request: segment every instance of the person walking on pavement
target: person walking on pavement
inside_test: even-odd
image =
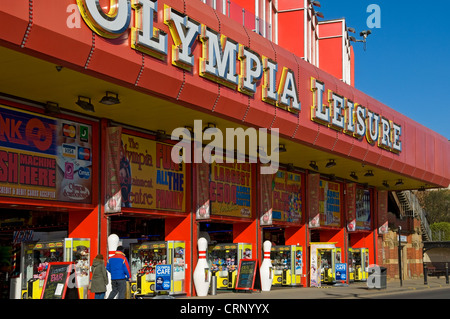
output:
[[[111,284],[112,290],[109,295],[107,299],[114,299],[118,293],[118,299],[125,299],[126,289],[127,280],[130,280],[130,269],[128,261],[123,251],[123,247],[118,245],[117,250],[113,256],[109,258],[106,268],[111,274]]]
[[[90,291],[95,294],[95,299],[104,299],[106,291],[106,287],[108,284],[108,278],[104,262],[103,255],[99,254],[94,259],[91,268],[92,277],[90,285]]]

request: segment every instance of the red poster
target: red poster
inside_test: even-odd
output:
[[[272,184],[274,176],[271,174],[261,174],[260,177],[260,225],[272,225],[272,199],[273,193]]]
[[[346,197],[347,217],[346,215],[347,223],[347,229],[350,233],[351,232],[356,230],[356,184],[354,183],[348,183],[350,184],[346,184],[346,192],[345,199]]]
[[[108,127],[106,131],[106,190],[105,209],[105,213],[115,213],[121,211],[122,202],[120,178],[120,161],[123,154],[123,149],[121,139],[121,134],[122,130],[121,127]]]
[[[309,211],[308,209],[309,217],[309,227],[311,228],[320,227],[319,199],[320,177],[319,174],[308,174],[308,189],[307,193],[309,205]]]
[[[210,210],[209,187],[210,164],[204,161],[201,163],[197,164],[195,169],[196,189],[197,198],[196,199],[196,219],[210,219]]]
[[[378,194],[378,233],[381,234],[386,234],[388,231],[388,192],[384,190],[382,190],[377,192]]]

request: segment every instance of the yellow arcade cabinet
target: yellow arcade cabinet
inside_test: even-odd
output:
[[[172,265],[172,270],[171,287],[169,295],[176,295],[185,294],[185,241],[161,241],[159,242],[146,242],[130,244],[130,266],[132,283],[131,284],[131,291],[135,298],[139,298],[155,295],[155,269],[156,265],[165,264]]]
[[[288,245],[286,246],[276,246],[271,248],[271,259],[273,270],[273,275],[272,286],[300,286],[303,266],[303,250],[301,246],[293,245]]]
[[[353,255],[353,249],[351,248],[349,248],[348,253],[348,278],[350,283],[355,281],[355,261]]]
[[[86,239],[64,238],[66,239],[42,242],[28,242],[22,243],[21,255],[22,261],[21,265],[22,269],[22,299],[40,299],[43,286],[49,262],[75,262],[75,267],[77,282],[81,298],[87,298],[87,288],[89,283],[90,253],[90,239]]]
[[[367,248],[354,248],[352,249],[353,253],[355,272],[355,281],[367,281],[368,276],[369,258],[369,249]]]
[[[335,264],[338,262],[340,262],[341,248],[334,247],[336,248],[317,248],[318,258],[318,264],[320,268],[321,273],[320,274],[321,282],[325,284],[332,284],[336,283]]]
[[[236,282],[237,270],[241,259],[252,259],[252,244],[246,243],[221,243],[223,244],[209,245],[208,250],[208,262],[211,268],[212,274],[217,277],[217,289],[234,289]]]

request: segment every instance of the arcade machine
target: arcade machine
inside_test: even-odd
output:
[[[20,264],[22,281],[21,294],[23,299],[40,299],[43,286],[49,262],[74,262],[78,287],[82,298],[87,298],[87,289],[89,281],[90,255],[90,239],[84,239],[64,238],[66,239],[44,242],[26,242],[22,243],[21,252],[21,262]]]
[[[293,245],[287,246],[276,246],[271,248],[271,258],[273,270],[273,275],[272,286],[301,286],[301,279],[303,264],[303,252],[301,246]]]
[[[368,276],[369,258],[369,252],[368,248],[353,248],[352,251],[353,251],[353,255],[355,271],[355,281],[367,281]]]
[[[252,244],[246,243],[226,243],[224,244],[209,245],[208,250],[208,262],[211,267],[212,275],[217,276],[217,289],[234,289],[236,281],[237,272],[239,265],[241,259],[252,259]]]
[[[349,248],[348,255],[348,278],[350,283],[355,281],[355,261],[353,255],[353,249],[351,248]]]
[[[341,248],[318,248],[318,265],[320,265],[321,277],[321,283],[326,284],[333,284],[336,282],[335,265],[336,263],[340,263]]]
[[[165,264],[172,265],[172,274],[170,295],[177,295],[185,293],[185,241],[162,241],[160,242],[146,242],[130,244],[130,261],[131,277],[132,281],[131,286],[131,290],[135,297],[146,297],[155,295],[155,269],[156,265]]]

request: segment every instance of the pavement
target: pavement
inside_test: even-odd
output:
[[[428,289],[450,289],[450,284],[447,284],[445,277],[428,277],[426,285],[423,278],[403,280],[401,284],[399,280],[390,279],[386,283],[386,288],[381,289],[375,288],[369,288],[366,282],[356,282],[348,284],[324,285],[321,287],[272,287],[270,292],[265,292],[259,291],[248,293],[236,292],[232,291],[218,290],[216,295],[210,295],[203,297],[186,297],[186,298],[198,300],[205,299],[209,299],[213,300],[218,299],[282,299],[286,300],[291,299],[359,299],[375,297],[389,298],[389,295],[397,293],[413,292]]]

